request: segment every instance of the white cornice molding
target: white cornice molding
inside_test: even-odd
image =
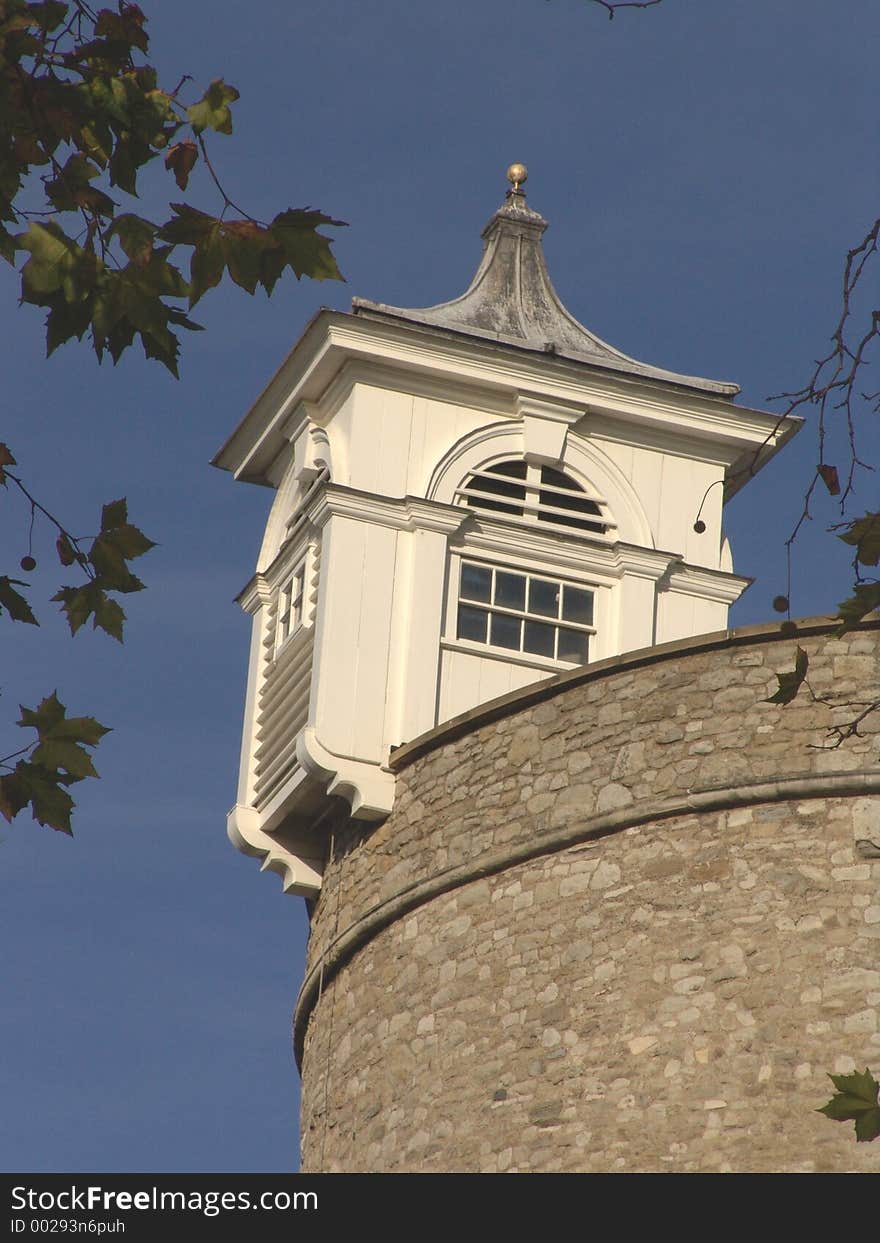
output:
[[[470,386],[509,395],[529,394],[541,401],[578,406],[628,421],[740,447],[753,452],[767,439],[759,467],[800,427],[800,422],[734,404],[729,397],[712,395],[659,380],[614,373],[600,367],[518,349],[474,337],[459,339],[423,329],[333,312],[321,312],[231,438],[215,458],[213,463],[255,482],[264,482],[275,458],[286,442],[281,430],[299,401],[315,402],[325,412],[324,397],[343,365],[351,359],[392,368],[395,387],[406,387],[406,372],[438,379],[438,397],[452,386]]]
[[[537,563],[554,568],[574,570],[583,573],[600,573],[610,580],[618,579],[628,572],[658,581],[673,566],[681,562],[681,554],[624,543],[580,538],[576,544],[564,535],[554,536],[531,525],[514,528],[502,522],[493,522],[481,516],[472,518],[471,522],[450,545],[450,551],[464,556],[480,552],[496,558],[501,557],[513,564],[533,565]]]
[[[265,574],[257,573],[244,587],[236,598],[243,610],[252,616],[262,607],[271,601],[272,589]]]
[[[681,560],[679,555],[652,549],[617,543],[613,548],[614,560],[613,565],[619,577],[627,575],[657,582],[667,575],[673,565]]]
[[[456,532],[469,517],[469,511],[462,508],[407,495],[401,498],[394,498],[328,483],[320,491],[306,511],[309,519],[318,528],[323,527],[332,516],[336,515],[375,525],[410,531],[429,530],[450,534]]]
[[[754,579],[719,570],[717,571],[681,562],[671,566],[664,580],[659,586],[659,590],[670,590],[680,594],[711,600],[729,605],[735,602],[751,584]]]

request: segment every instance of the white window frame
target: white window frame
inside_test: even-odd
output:
[[[304,556],[283,580],[278,590],[275,625],[275,638],[274,651],[276,655],[283,647],[303,627],[306,574],[306,559]]]
[[[552,567],[493,557],[489,557],[463,549],[454,553],[450,562],[449,588],[445,632],[442,647],[541,669],[564,670],[580,667],[584,662],[566,660],[513,648],[499,646],[486,642],[458,637],[459,605],[471,606],[491,614],[502,614],[553,626],[557,635],[560,630],[575,630],[588,636],[588,663],[599,658],[595,649],[595,641],[600,629],[605,590],[599,582],[559,572]],[[468,600],[462,598],[462,569],[463,565],[474,565],[492,571],[550,583],[562,589],[566,586],[591,593],[593,600],[593,618],[590,624],[571,622],[561,616],[561,599],[556,619],[528,610],[528,596],[525,609],[514,609],[492,603]],[[554,650],[558,651],[558,636],[554,643]],[[524,642],[524,626],[520,642]]]

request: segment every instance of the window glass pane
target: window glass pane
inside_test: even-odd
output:
[[[491,593],[491,583],[492,571],[488,568],[463,562],[461,572],[461,597],[465,599],[489,602]]]
[[[492,645],[520,651],[520,636],[522,623],[520,619],[502,614],[491,614],[491,637],[490,641]]]
[[[544,616],[556,618],[558,614],[559,600],[559,584],[544,581],[537,579],[529,579],[529,612]]]
[[[499,571],[496,572],[495,595],[494,602],[504,607],[521,610],[525,608],[525,587],[526,581],[524,576]]]
[[[524,628],[524,651],[530,653],[537,654],[553,658],[554,652],[555,627],[546,623],[529,621],[525,621]]]
[[[557,656],[558,659],[575,663],[586,663],[588,659],[588,637],[585,633],[560,627]]]
[[[589,625],[593,624],[593,594],[589,591],[567,585],[565,585],[563,591],[562,619]]]
[[[487,621],[488,615],[485,611],[464,605],[459,605],[458,614],[458,620],[457,637],[483,643],[487,643]]]

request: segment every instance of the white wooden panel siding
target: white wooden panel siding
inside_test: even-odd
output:
[[[439,720],[447,720],[495,697],[553,676],[554,670],[544,670],[526,665],[515,665],[499,659],[453,650],[444,650],[442,654]]]

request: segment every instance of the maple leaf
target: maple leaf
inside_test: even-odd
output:
[[[133,213],[123,213],[116,218],[106,232],[105,238],[109,239],[114,236],[118,236],[120,245],[127,258],[133,263],[139,266],[144,266],[149,262],[157,229],[155,225]]]
[[[210,85],[201,100],[187,109],[187,113],[194,132],[198,134],[209,128],[228,135],[232,133],[232,116],[228,105],[240,97],[238,90],[220,79],[215,79]]]
[[[880,558],[880,513],[869,512],[848,524],[847,529],[837,537],[844,542],[857,548],[857,561],[864,565],[875,566]]]
[[[317,231],[319,226],[345,227],[345,222],[330,217],[319,211],[308,209],[289,209],[275,217],[270,227],[280,244],[287,262],[299,280],[304,275],[316,280],[333,279],[344,280],[330,249],[330,239]]]
[[[84,779],[98,775],[87,747],[95,747],[109,730],[92,717],[67,717],[65,708],[54,691],[34,709],[21,707],[21,715],[17,725],[37,730],[37,742],[29,759],[20,760],[13,771],[0,777],[0,814],[10,821],[30,803],[34,819],[43,825],[71,834],[70,817],[75,804],[66,787]]]
[[[829,1075],[836,1091],[829,1101],[817,1111],[832,1120],[841,1122],[854,1121],[857,1142],[869,1142],[880,1136],[880,1086],[866,1067],[864,1072],[855,1071],[850,1074]]]
[[[70,819],[75,803],[65,788],[62,774],[55,774],[39,765],[19,760],[13,773],[4,779],[5,788],[13,791],[13,806],[24,797],[22,807],[31,804],[33,817],[38,823],[72,835]]]
[[[807,654],[799,645],[796,650],[795,670],[777,674],[778,687],[775,693],[763,701],[783,705],[790,703],[796,696],[807,675],[809,663]]]
[[[842,623],[838,630],[838,635],[845,634],[859,623],[867,614],[880,607],[880,582],[855,584],[853,596],[838,605],[837,615]]]
[[[81,587],[62,587],[51,599],[62,604],[62,610],[66,613],[71,634],[75,634],[83,626],[90,616],[94,615],[93,629],[102,629],[121,643],[123,639],[123,625],[126,616],[120,605],[109,597],[99,581],[94,580]]]

